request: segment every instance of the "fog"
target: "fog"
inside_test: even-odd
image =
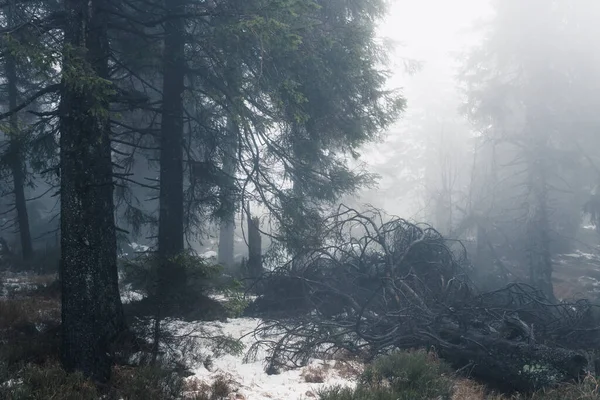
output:
[[[469,144],[470,130],[466,117],[459,109],[464,97],[457,80],[462,56],[482,41],[482,33],[477,28],[478,24],[491,17],[491,8],[487,1],[467,0],[452,2],[431,0],[421,2],[397,1],[392,4],[389,15],[380,26],[379,34],[382,39],[393,44],[394,48],[391,56],[394,67],[392,76],[389,82],[390,87],[400,87],[407,98],[407,109],[399,121],[385,134],[382,142],[366,146],[362,158],[372,170],[381,175],[380,185],[376,191],[365,191],[360,194],[360,199],[387,210],[391,213],[420,220],[427,217],[424,208],[424,197],[430,184],[425,182],[425,168],[437,162],[432,153],[439,154],[439,149],[453,140],[463,145],[452,158],[466,161]],[[405,68],[410,61],[419,66],[416,71]],[[424,124],[428,124],[427,131],[423,130]],[[421,160],[416,168],[415,161]]]
[[[543,268],[549,275],[553,259],[560,276],[570,275],[557,259],[561,253],[580,252],[596,254],[598,242],[594,229],[597,216],[598,154],[600,120],[596,114],[600,80],[599,47],[600,30],[596,23],[600,6],[592,1],[548,2],[425,1],[420,3],[400,1],[395,2],[379,33],[397,44],[393,57],[396,67],[390,84],[401,87],[407,99],[407,108],[400,120],[387,132],[382,142],[364,147],[362,158],[372,171],[380,175],[378,187],[361,191],[359,199],[397,215],[431,224],[446,235],[462,240],[469,248],[480,269],[486,265],[505,270],[506,274],[524,278],[532,274],[527,269]],[[420,69],[406,73],[405,60],[419,61]],[[532,265],[532,254],[542,254],[544,267]]]
[[[352,166],[377,176],[373,181],[355,191],[341,194],[325,208],[332,211],[340,202],[360,208],[367,203],[404,218],[433,225],[441,233],[472,246],[472,258],[486,264],[502,262],[529,265],[530,246],[541,246],[546,259],[596,245],[593,230],[599,210],[596,185],[600,182],[598,154],[600,120],[597,115],[600,84],[600,30],[596,23],[600,7],[594,1],[531,1],[524,5],[516,1],[463,0],[451,2],[441,0],[391,1],[387,14],[378,25],[376,42],[384,47],[389,62],[381,66],[390,72],[384,87],[400,90],[407,104],[396,120],[377,133],[380,140],[368,141],[357,149],[359,159],[341,155]],[[157,233],[155,217],[160,203],[153,186],[160,175],[155,155],[141,154],[127,155],[128,145],[118,145],[112,161],[124,165],[132,183],[117,189],[116,207],[121,243],[134,242],[152,246]],[[28,198],[34,242],[40,248],[58,244],[58,203],[55,176],[46,170],[44,176],[32,176],[26,191]],[[211,216],[207,208],[198,207],[194,218],[199,222],[186,233],[186,244],[200,252],[217,251],[220,219]],[[251,211],[262,218],[262,231],[268,235],[279,229],[265,198],[255,194],[261,183],[253,182],[246,188]],[[235,252],[237,259],[246,254],[246,215],[238,205],[235,218]],[[272,178],[285,192],[296,183],[281,163],[268,172],[281,175]],[[7,211],[3,221],[9,241],[18,247],[18,236]],[[127,114],[132,125],[147,121],[144,113]],[[201,149],[196,153],[210,161],[218,147]],[[285,130],[277,125],[272,136],[284,135]],[[213,202],[216,191],[210,188],[207,204]],[[214,119],[215,130],[222,129],[223,120]],[[247,178],[241,169],[236,173],[240,183]],[[10,208],[9,196],[2,196],[6,208]],[[262,246],[266,250],[271,242],[266,236]],[[186,190],[190,189],[192,178],[186,177]],[[137,83],[134,88],[145,88],[146,83]],[[486,247],[494,248],[493,255],[487,253]],[[141,226],[134,228],[132,218]]]

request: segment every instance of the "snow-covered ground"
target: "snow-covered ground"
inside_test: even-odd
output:
[[[283,370],[278,374],[270,375],[265,372],[267,352],[267,348],[260,348],[249,362],[245,362],[245,357],[252,345],[263,339],[253,334],[258,325],[262,323],[262,319],[248,318],[234,318],[224,322],[187,322],[179,320],[167,320],[162,326],[176,337],[185,338],[186,344],[179,347],[184,352],[196,350],[199,354],[194,357],[184,354],[188,363],[191,358],[198,359],[191,371],[193,375],[188,378],[210,385],[214,381],[223,377],[233,390],[230,399],[267,400],[301,400],[317,398],[318,390],[333,386],[355,386],[354,378],[362,371],[362,365],[356,362],[349,361],[313,359],[307,366],[297,369]],[[225,337],[239,341],[244,349],[237,354],[225,353],[219,348],[215,349],[215,337]],[[144,295],[124,288],[121,298],[125,302],[141,299]],[[227,295],[213,293],[210,297],[220,301],[228,301]],[[190,340],[195,342],[190,345]]]
[[[355,386],[354,380],[363,368],[359,363],[348,361],[314,359],[306,366],[298,369],[284,370],[277,374],[270,375],[265,372],[267,349],[260,349],[249,362],[245,362],[245,357],[249,349],[259,340],[253,333],[262,320],[253,318],[234,318],[224,322],[186,322],[179,320],[165,321],[163,328],[180,337],[186,337],[187,341],[194,341],[193,345],[179,348],[175,351],[186,352],[196,348],[199,352],[198,357],[191,357],[187,353],[185,358],[198,359],[191,371],[193,375],[187,378],[202,383],[210,384],[217,379],[224,378],[232,388],[231,399],[266,400],[303,400],[316,398],[321,389],[332,386]],[[35,275],[29,274],[6,274],[2,276],[5,288],[12,292],[36,287],[32,280]],[[235,354],[225,353],[215,344],[214,337],[226,337],[240,341],[243,347],[242,351]],[[123,302],[135,301],[143,298],[143,294],[125,287],[122,293]],[[228,301],[226,295],[212,295],[213,298],[223,301]]]
[[[209,384],[219,377],[223,377],[230,382],[234,391],[231,395],[231,399],[271,400],[275,399],[296,400],[316,398],[319,390],[333,385],[354,386],[354,372],[361,371],[361,366],[350,362],[314,360],[305,367],[298,369],[284,371],[276,375],[268,375],[265,371],[265,364],[266,351],[259,351],[254,361],[245,363],[244,358],[247,351],[257,340],[252,333],[261,322],[261,319],[245,318],[236,318],[224,323],[219,322],[203,323],[186,323],[178,321],[170,325],[180,334],[198,331],[202,329],[213,335],[225,335],[241,340],[244,346],[242,353],[238,355],[227,354],[214,356],[212,350],[206,350],[211,346],[203,346],[199,343],[204,349],[203,354],[211,358],[211,363],[200,364],[192,371],[194,375],[188,379],[196,379]],[[323,382],[306,382],[320,379],[314,379],[315,375],[323,378]]]
[[[145,294],[140,291],[136,291],[131,289],[131,284],[129,284],[122,290],[121,291],[121,300],[124,305],[133,301],[138,301],[142,300],[145,296],[143,295]]]

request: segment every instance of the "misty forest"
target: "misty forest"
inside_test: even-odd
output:
[[[0,0],[0,399],[213,400],[225,399],[284,400],[600,399],[600,2],[594,0],[33,0]]]

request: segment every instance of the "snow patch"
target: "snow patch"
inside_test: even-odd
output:
[[[150,247],[145,245],[137,244],[139,243],[132,242],[130,245],[133,250],[137,252],[146,252],[150,250]]]
[[[212,250],[210,250],[200,254],[200,258],[201,257],[205,259],[216,259],[217,257],[217,252]]]
[[[363,367],[357,364],[347,369],[340,368],[336,361],[315,359],[310,361],[307,366],[298,369],[283,371],[279,374],[269,376],[265,371],[267,350],[263,348],[259,349],[255,357],[249,362],[244,362],[245,354],[251,346],[261,339],[255,336],[252,332],[264,321],[260,319],[248,318],[231,319],[227,322],[189,323],[181,321],[171,321],[168,328],[178,335],[191,335],[195,332],[203,332],[202,337],[198,337],[199,348],[205,349],[203,355],[205,360],[209,360],[193,370],[194,375],[187,379],[197,379],[209,384],[218,378],[223,377],[230,381],[235,392],[242,398],[256,400],[271,400],[276,399],[297,400],[309,398],[316,398],[318,391],[324,388],[337,385],[354,387],[353,375],[342,372],[349,370],[358,371]],[[245,349],[239,354],[217,354],[210,350],[208,343],[208,336],[224,335],[240,340]],[[318,382],[314,382],[306,375],[316,373],[319,377]]]
[[[142,291],[134,290],[132,289],[132,285],[128,284],[121,288],[120,293],[121,301],[124,305],[125,304],[135,301],[139,301],[146,297],[146,296]],[[120,277],[121,281],[122,277]]]
[[[136,301],[141,301],[145,296],[144,294],[138,291],[128,290],[127,291],[123,291],[121,294],[121,301],[124,305],[125,304]]]
[[[17,293],[35,289],[39,286],[31,282],[31,278],[32,274],[28,273],[15,273],[7,272],[0,276],[1,287],[0,297],[5,298],[9,297]]]
[[[600,257],[598,255],[590,253],[585,253],[579,250],[575,251],[577,252],[572,253],[568,253],[562,254],[563,257],[576,258],[584,258],[587,260],[600,261]]]

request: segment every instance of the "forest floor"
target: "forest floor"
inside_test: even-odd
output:
[[[225,322],[186,322],[178,320],[166,321],[165,325],[174,335],[193,339],[200,354],[187,380],[195,387],[205,387],[219,381],[226,382],[229,393],[225,399],[272,400],[299,400],[320,399],[320,391],[333,386],[354,387],[364,367],[362,363],[350,358],[329,360],[314,359],[302,368],[281,371],[276,374],[266,374],[265,369],[267,352],[263,349],[258,351],[253,359],[246,360],[247,351],[258,341],[277,338],[254,337],[253,332],[261,320],[252,318],[232,318]],[[44,289],[51,287],[57,276],[49,274],[14,273],[4,272],[0,274],[0,332],[12,329],[26,331],[26,321],[32,323],[38,332],[58,321],[60,314],[60,305],[55,293]],[[563,298],[583,295],[596,298],[600,290],[600,258],[592,254],[578,252],[563,255],[557,260],[556,276],[557,294]],[[454,381],[453,400],[514,399],[524,399],[524,397],[504,397],[488,393],[485,387],[466,379],[458,379]],[[25,343],[23,348],[0,349],[0,365],[3,357],[10,359],[20,358],[27,361],[36,361],[35,351],[47,351],[57,355],[57,349],[39,349],[37,344],[30,341]],[[243,345],[238,352],[230,353],[221,351],[210,343],[216,336],[225,336],[237,340]],[[598,386],[585,393],[578,392],[581,388],[574,386],[568,391],[583,399],[600,399]],[[141,294],[126,290],[122,296],[124,302],[140,300]],[[560,394],[550,392],[527,398],[539,399],[546,398],[552,399],[567,398]],[[5,385],[13,380],[5,380],[0,386]]]
[[[264,348],[259,350],[254,358],[250,360],[245,360],[246,353],[257,341],[265,338],[256,338],[252,333],[262,321],[258,319],[248,318],[235,318],[224,322],[186,323],[179,321],[177,329],[180,332],[208,329],[214,334],[222,334],[240,340],[244,346],[242,351],[237,354],[222,354],[216,355],[211,351],[204,350],[211,362],[197,365],[193,370],[194,375],[189,379],[196,379],[209,384],[219,378],[224,378],[229,383],[235,398],[242,399],[265,400],[280,399],[295,400],[316,398],[319,391],[329,386],[353,386],[356,378],[362,371],[363,367],[361,363],[349,359],[327,360],[314,359],[306,366],[296,369],[281,371],[277,374],[268,375],[265,371],[267,353]],[[208,349],[209,345],[201,346],[201,348]]]

